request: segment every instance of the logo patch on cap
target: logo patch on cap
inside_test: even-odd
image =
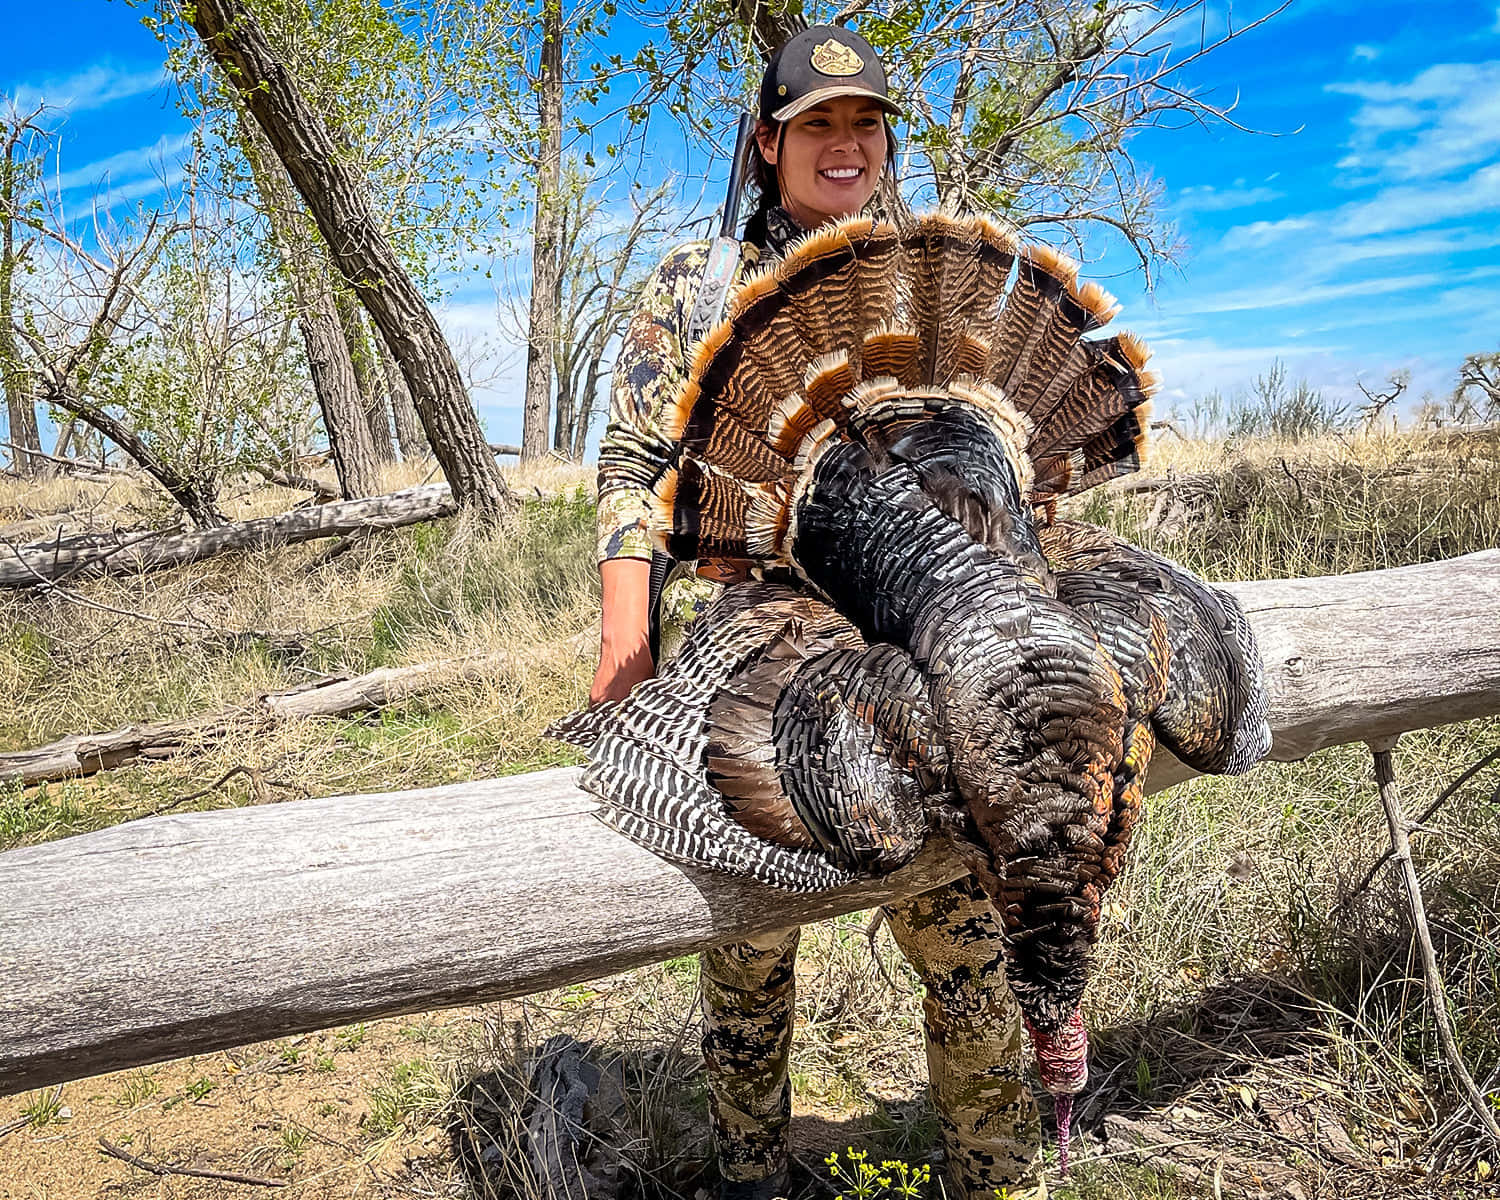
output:
[[[822,74],[835,77],[845,77],[857,75],[864,70],[865,64],[862,58],[850,47],[833,38],[829,38],[814,49],[811,55],[811,66]]]

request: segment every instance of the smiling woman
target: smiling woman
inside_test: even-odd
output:
[[[830,27],[815,27],[789,40],[771,59],[760,90],[760,119],[756,128],[756,173],[764,206],[778,202],[805,230],[861,211],[871,201],[883,173],[894,159],[895,141],[885,116],[901,116],[899,108],[889,99],[883,66],[866,44],[859,48],[837,36],[848,32]]]
[[[949,1197],[987,1200],[1002,1191],[1014,1200],[1044,1197],[1037,1111],[1026,1080],[1020,1011],[1006,979],[1000,927],[971,877],[885,908],[891,932],[927,989],[924,1028],[933,1100],[942,1121]],[[772,56],[762,81],[755,141],[746,167],[759,196],[741,244],[740,276],[773,266],[805,234],[860,212],[903,215],[892,169],[895,141],[887,117],[902,115],[888,94],[885,70],[867,41],[845,28],[818,25],[793,37]],[[603,601],[601,655],[590,701],[620,700],[654,671],[649,639],[650,489],[677,453],[665,413],[682,392],[696,351],[688,331],[704,281],[710,248],[699,241],[671,252],[648,283],[617,358],[610,423],[600,447],[599,550]],[[768,1200],[788,1193],[790,1094],[788,1072],[798,928],[709,950],[701,962],[705,1064],[721,1182],[720,1200]],[[721,580],[736,577],[744,563],[699,563],[699,573]]]
[[[857,214],[870,201],[888,159],[887,132],[880,106],[872,100],[846,96],[825,100],[778,127],[763,121],[755,133],[764,164],[775,170],[782,206],[802,227],[810,229],[837,218]]]

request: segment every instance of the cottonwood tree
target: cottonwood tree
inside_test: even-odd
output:
[[[266,35],[251,7],[241,0],[201,0],[181,11],[265,135],[309,210],[338,270],[363,303],[390,349],[411,394],[427,438],[459,502],[489,516],[499,515],[513,504],[486,443],[450,349],[421,292],[405,266],[374,204],[371,189],[341,154],[334,128],[314,108]]]
[[[292,325],[250,268],[256,246],[242,234],[245,220],[217,199],[206,210],[191,191],[165,199],[157,210],[114,219],[99,205],[82,221],[70,220],[57,196],[39,191],[25,222],[35,236],[30,272],[14,293],[9,331],[38,401],[66,419],[64,438],[85,426],[123,451],[157,482],[200,528],[222,524],[217,492],[224,474],[260,460],[285,437],[278,417],[306,408],[304,367],[295,354]]]
[[[1131,157],[1130,137],[1145,128],[1218,120],[1234,125],[1234,101],[1220,103],[1198,90],[1189,67],[1283,11],[1285,2],[1260,18],[1210,36],[1207,0],[956,0],[918,0],[881,13],[859,0],[786,4],[754,0],[697,0],[682,7],[644,0],[646,15],[662,24],[667,40],[646,64],[648,81],[636,115],[645,119],[655,96],[694,133],[726,130],[725,114],[750,102],[768,51],[811,23],[849,23],[870,40],[887,66],[895,97],[908,113],[901,160],[907,191],[916,203],[997,211],[1021,227],[1052,223],[1078,244],[1101,225],[1117,231],[1131,247],[1147,277],[1176,248],[1175,234],[1159,210],[1159,184]]]
[[[370,434],[366,397],[361,388],[346,333],[346,317],[340,311],[330,274],[327,254],[280,160],[276,157],[260,128],[240,109],[238,127],[241,150],[249,167],[280,270],[288,281],[312,383],[342,495],[350,499],[379,493],[381,456]]]
[[[612,365],[612,354],[629,321],[660,246],[684,231],[684,220],[673,202],[680,182],[671,178],[648,190],[643,185],[629,185],[625,198],[616,200],[609,181],[571,160],[563,171],[558,218],[558,270],[553,301],[559,314],[550,348],[550,374],[556,385],[545,449],[578,462],[583,459],[593,421],[607,400],[601,395]],[[534,327],[535,289],[529,281],[509,279],[499,295],[498,316],[501,329],[518,343],[527,344]]]
[[[560,391],[571,385],[557,374],[555,345],[565,333],[560,286],[570,253],[566,224],[571,192],[564,179],[563,162],[569,139],[588,142],[607,121],[585,122],[574,110],[587,106],[598,111],[616,78],[630,69],[618,55],[607,61],[597,53],[608,41],[609,20],[616,14],[614,0],[538,0],[518,14],[518,29],[533,29],[536,38],[512,69],[516,106],[507,121],[509,153],[523,164],[531,179],[531,283],[526,334],[527,357],[523,403],[522,459],[538,458],[556,445],[556,429],[548,437],[555,377]],[[612,157],[617,147],[605,140],[600,155]],[[592,163],[595,149],[587,147],[582,154]]]
[[[541,35],[534,91],[537,100],[538,132],[534,168],[532,282],[530,297],[521,450],[522,461],[542,456],[547,448],[548,409],[552,387],[553,355],[559,320],[558,286],[561,272],[562,158],[564,97],[563,56],[564,23],[561,0],[541,0]]]
[[[252,7],[277,55],[326,122],[340,157],[369,188],[395,250],[425,295],[439,295],[460,273],[473,250],[488,251],[520,192],[494,151],[507,140],[496,134],[511,114],[507,64],[515,59],[512,7],[494,0],[448,0],[388,3],[374,0],[256,0]],[[354,293],[325,268],[335,300],[376,463],[393,460],[392,425],[405,458],[425,457],[429,450],[407,388],[378,329],[372,331]],[[169,59],[190,98],[189,112],[235,152],[238,136],[225,114],[239,111],[232,91],[222,88],[215,73],[201,71],[197,56],[176,44]],[[310,216],[302,223],[311,242],[322,242]],[[233,187],[235,172],[228,162],[222,176]]]
[[[1464,423],[1480,420],[1500,420],[1500,351],[1467,355],[1459,370],[1458,380],[1449,405],[1456,419]]]
[[[582,462],[601,391],[610,371],[609,356],[628,323],[651,265],[645,254],[682,226],[672,216],[673,181],[665,181],[652,190],[637,189],[630,199],[629,215],[610,210],[605,194],[588,188],[580,178],[563,206],[560,236],[559,322],[553,355],[557,381],[557,400],[552,442],[554,452]]]
[[[27,260],[35,235],[22,218],[36,206],[32,190],[37,181],[43,157],[37,146],[49,140],[37,122],[44,112],[40,106],[23,115],[11,103],[0,117],[0,384],[6,408],[12,467],[22,476],[38,474],[46,469],[35,408],[35,393],[23,361],[16,335],[15,289],[17,273],[27,271]]]

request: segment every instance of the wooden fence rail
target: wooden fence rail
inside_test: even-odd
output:
[[[960,869],[936,846],[900,874],[818,897],[797,897],[664,863],[597,822],[571,768],[517,777],[388,794],[314,799],[276,805],[162,817],[0,854],[0,1094],[111,1070],[362,1019],[513,996],[621,970],[748,934],[850,911],[936,885]],[[1270,673],[1276,758],[1299,759],[1319,747],[1500,713],[1500,551],[1440,563],[1353,576],[1234,585],[1260,637]],[[1158,762],[1151,772],[1153,790],[1187,777],[1179,763]]]

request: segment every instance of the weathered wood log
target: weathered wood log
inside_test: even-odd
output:
[[[260,549],[373,529],[391,529],[452,515],[457,510],[448,485],[430,485],[385,495],[304,508],[281,514],[192,531],[120,532],[103,535],[86,535],[26,546],[0,545],[0,588],[25,589],[51,582],[109,573],[138,573],[191,563],[220,553]]]
[[[962,868],[936,844],[900,873],[819,896],[792,896],[732,878],[675,868],[592,819],[593,802],[576,787],[576,769],[555,769],[518,777],[380,795],[341,797],[155,818],[0,855],[5,904],[0,914],[0,1093],[361,1019],[520,995],[685,953],[721,941],[850,911],[935,886]],[[1294,759],[1330,744],[1500,713],[1500,551],[1440,563],[1354,576],[1235,585],[1266,652],[1277,758]],[[1153,791],[1188,775],[1180,764],[1160,760],[1150,772]]]
[[[455,657],[400,667],[382,668],[356,676],[325,679],[290,690],[260,695],[232,708],[169,722],[126,727],[106,732],[73,734],[36,748],[0,755],[0,780],[28,785],[94,774],[143,760],[158,761],[221,739],[229,733],[256,729],[283,720],[343,716],[376,709],[480,679],[491,678],[534,656],[499,652]],[[562,645],[579,650],[591,635],[583,635]],[[537,655],[554,647],[538,647]]]

